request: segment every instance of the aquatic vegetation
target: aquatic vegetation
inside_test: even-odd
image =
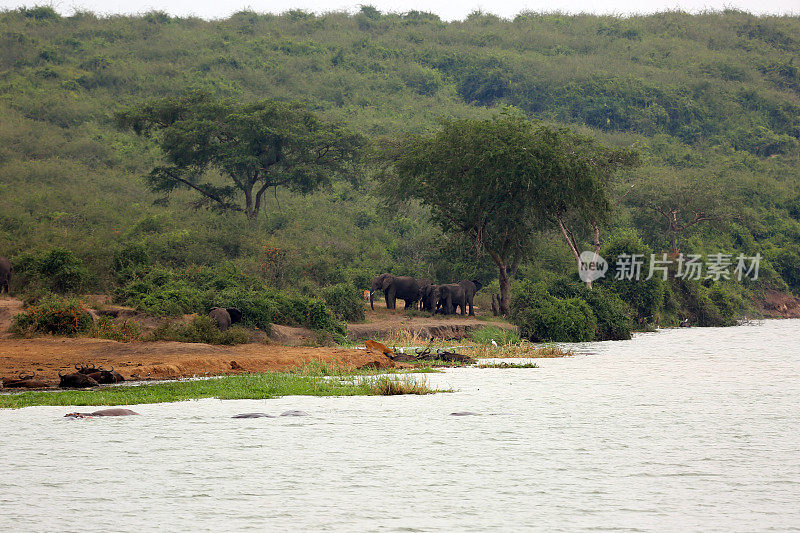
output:
[[[504,369],[511,368],[540,368],[535,362],[521,363],[497,362],[492,362],[488,363],[481,363],[476,366],[483,369],[488,368],[500,368]]]
[[[571,351],[565,350],[554,344],[537,344],[526,341],[523,341],[517,344],[512,344],[496,346],[490,345],[467,347],[462,350],[473,358],[545,358],[562,357],[574,355]]]
[[[0,395],[0,408],[18,408],[37,405],[62,405],[79,406],[100,405],[111,406],[184,401],[203,398],[234,399],[267,399],[290,395],[321,396],[356,396],[410,394],[428,394],[447,391],[430,388],[425,379],[417,380],[409,376],[398,378],[387,376],[344,376],[338,379],[284,373],[271,372],[255,374],[246,374],[216,378],[127,386],[120,386],[88,391],[36,392]]]

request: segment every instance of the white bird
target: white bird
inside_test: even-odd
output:
[[[498,346],[497,342],[493,339],[491,339],[491,342],[494,347],[497,347]]]

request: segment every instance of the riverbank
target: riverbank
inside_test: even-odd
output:
[[[102,388],[98,390],[42,391],[0,395],[0,408],[19,408],[33,406],[113,406],[164,403],[210,398],[225,400],[256,399],[269,399],[292,395],[313,396],[367,396],[409,394],[421,395],[447,391],[429,388],[425,377],[405,376],[380,376],[358,375],[343,372],[336,376],[307,375],[302,373],[267,372],[215,378],[148,384],[126,385]]]
[[[15,377],[20,373],[31,374],[36,371],[36,377],[56,385],[59,381],[58,374],[73,371],[76,364],[91,364],[108,368],[112,366],[128,380],[156,380],[263,372],[281,372],[300,367],[313,361],[328,365],[351,369],[374,368],[392,368],[397,365],[383,354],[354,349],[327,347],[294,347],[255,343],[232,346],[219,346],[196,343],[162,342],[133,342],[127,343],[95,338],[70,338],[49,336],[29,339],[0,339],[0,376]]]

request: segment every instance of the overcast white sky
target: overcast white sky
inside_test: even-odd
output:
[[[714,9],[736,8],[757,14],[768,13],[786,13],[800,15],[800,0],[461,0],[365,0],[354,2],[350,0],[124,0],[43,0],[35,1],[13,0],[0,0],[0,9],[11,9],[22,6],[51,5],[62,14],[71,15],[76,9],[93,11],[98,14],[125,13],[142,13],[154,10],[164,11],[173,15],[193,15],[207,19],[224,18],[237,11],[247,9],[258,12],[280,13],[292,9],[302,9],[319,13],[339,10],[356,11],[360,4],[372,5],[382,11],[403,12],[414,10],[433,12],[446,20],[464,19],[467,14],[478,9],[507,18],[512,18],[521,11],[561,11],[573,13],[586,12],[622,15],[679,9],[691,12]]]

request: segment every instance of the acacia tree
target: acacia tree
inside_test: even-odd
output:
[[[262,207],[264,195],[270,188],[285,187],[295,191],[308,192],[328,183],[335,177],[351,174],[358,160],[363,141],[359,135],[347,131],[339,124],[324,122],[299,103],[268,100],[244,104],[218,99],[206,92],[196,91],[177,97],[148,102],[117,113],[116,120],[119,127],[132,129],[138,134],[155,138],[163,155],[163,163],[152,169],[147,178],[152,190],[168,194],[179,188],[190,189],[200,195],[200,204],[208,204],[220,209],[243,212],[251,222],[255,221]]]
[[[681,242],[688,234],[705,224],[721,224],[742,218],[739,212],[741,205],[741,191],[725,189],[732,184],[720,176],[685,176],[663,175],[633,185],[626,201],[634,210],[634,216],[640,227],[651,227],[652,233],[659,235],[669,243],[670,254],[677,256],[680,252]]]
[[[497,267],[500,289],[500,313],[508,314],[510,281],[537,231],[550,227],[574,210],[592,211],[591,218],[599,220],[601,213],[609,208],[604,185],[590,141],[566,129],[539,124],[509,113],[503,113],[489,120],[446,120],[439,131],[430,135],[410,136],[383,152],[396,171],[396,176],[384,182],[383,191],[392,198],[416,198],[430,207],[432,217],[445,231],[465,234],[492,258]]]

